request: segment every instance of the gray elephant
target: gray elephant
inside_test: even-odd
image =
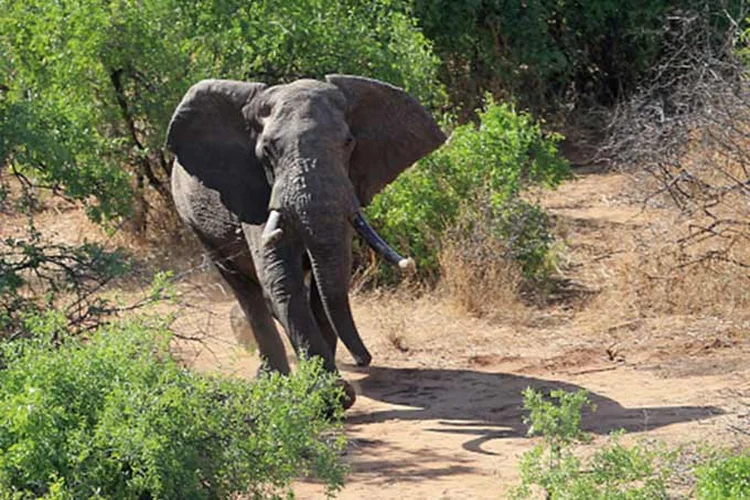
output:
[[[406,262],[371,229],[359,212],[376,193],[417,160],[439,147],[446,138],[428,112],[412,97],[399,88],[372,79],[342,75],[328,75],[325,82],[305,79],[278,86],[225,80],[205,80],[191,87],[177,108],[169,125],[167,144],[176,156],[172,172],[172,193],[179,215],[195,232],[242,307],[263,360],[270,369],[286,374],[289,370],[286,353],[272,318],[279,319],[298,354],[304,348],[309,355],[322,357],[325,368],[335,373],[336,338],[340,338],[360,367],[372,361],[353,321],[348,296],[353,228],[383,257],[402,266]]]

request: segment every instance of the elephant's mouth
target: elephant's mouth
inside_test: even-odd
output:
[[[361,213],[362,212],[356,211],[351,218],[350,222],[359,235],[364,239],[371,248],[387,262],[400,268],[406,270],[413,270],[416,264],[412,258],[406,258],[402,256],[391,247],[369,224]],[[282,217],[280,212],[276,210],[271,210],[262,234],[263,245],[268,246],[273,245],[283,237],[283,230],[280,226]]]

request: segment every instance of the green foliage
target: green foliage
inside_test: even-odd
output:
[[[451,0],[413,0],[415,14],[428,37],[435,42],[435,50],[443,62],[442,77],[455,104],[469,111],[475,106],[477,96],[483,91],[492,91],[496,96],[512,94],[523,106],[538,110],[549,110],[564,104],[575,104],[584,99],[600,104],[610,104],[637,88],[669,43],[669,16],[692,15],[709,16],[719,39],[729,27],[729,18],[737,19],[745,0],[708,1],[702,0],[529,0],[522,2],[507,0],[473,0],[458,2]]]
[[[750,499],[750,452],[746,451],[744,453],[734,456],[725,456],[713,459],[698,467],[696,471],[697,483],[696,487],[698,498],[709,500],[733,500]]]
[[[595,407],[591,404],[586,391],[580,390],[575,393],[570,393],[560,389],[551,391],[548,398],[529,387],[523,391],[523,408],[530,412],[523,422],[529,425],[528,436],[542,436],[546,444],[553,454],[553,458],[558,458],[562,448],[578,441],[584,441],[588,436],[580,429],[581,411],[587,405],[595,411]]]
[[[109,2],[86,0],[51,2],[44,0],[0,0],[0,151],[0,165],[10,165],[45,184],[63,187],[66,194],[87,204],[92,217],[99,220],[129,213],[134,197],[128,193],[134,189],[141,199],[147,185],[168,197],[165,180],[170,168],[163,142],[169,116],[188,86],[206,77],[251,80],[279,83],[302,77],[319,77],[332,72],[352,73],[379,78],[404,87],[424,101],[436,106],[444,103],[444,92],[436,83],[437,59],[407,10],[394,10],[390,0],[329,2],[322,0],[203,0],[189,3],[176,0],[120,0]]]
[[[738,49],[738,55],[742,60],[744,64],[746,69],[750,68],[750,17],[745,19],[744,25],[747,27],[742,31],[740,38],[740,46]]]
[[[426,276],[437,275],[440,243],[448,230],[456,227],[460,218],[467,233],[472,233],[474,223],[490,226],[496,238],[507,246],[509,256],[519,263],[529,278],[544,272],[547,253],[553,240],[548,219],[540,207],[522,199],[521,195],[531,187],[553,188],[570,175],[569,165],[558,154],[557,145],[562,136],[543,132],[541,125],[526,113],[516,111],[510,104],[496,104],[488,95],[485,109],[478,112],[481,122],[479,126],[468,124],[456,127],[447,144],[401,176],[377,196],[368,210],[368,215],[380,232],[388,241],[405,249],[418,260],[420,271]]]
[[[582,460],[574,454],[574,444],[591,441],[589,436],[580,429],[581,412],[584,406],[592,406],[585,391],[570,393],[560,390],[551,391],[549,399],[529,387],[524,393],[524,409],[530,412],[525,421],[529,426],[529,435],[542,437],[544,441],[522,456],[520,461],[521,485],[513,491],[513,498],[531,498],[535,488],[541,488],[547,499],[667,499],[666,483],[670,473],[670,455],[658,449],[651,449],[639,444],[627,448],[619,442],[623,433],[615,434],[587,460]]]
[[[6,366],[0,373],[0,499],[48,498],[226,498],[245,493],[254,498],[283,498],[293,478],[308,474],[325,481],[331,493],[342,485],[344,468],[338,461],[343,442],[338,421],[343,412],[337,404],[333,421],[324,418],[333,401],[342,396],[333,379],[314,361],[303,362],[294,376],[265,375],[253,384],[237,379],[206,376],[184,368],[170,357],[168,336],[147,322],[135,320],[101,329],[86,343],[68,337],[58,350],[39,339],[5,344],[2,349]]]
[[[264,0],[250,3],[240,0],[221,1],[202,0],[183,7],[190,24],[188,31],[211,42],[201,44],[197,55],[211,62],[211,74],[243,79],[254,78],[271,83],[285,82],[304,77],[320,77],[333,72],[356,74],[379,78],[404,87],[425,103],[443,103],[442,90],[436,83],[436,73],[439,61],[432,53],[430,44],[410,17],[408,9],[395,9],[391,0],[330,2],[323,0]]]

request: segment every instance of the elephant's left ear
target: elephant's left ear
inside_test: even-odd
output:
[[[228,171],[240,171],[249,164],[257,162],[254,151],[254,145],[250,140],[245,112],[250,108],[254,98],[266,88],[266,84],[226,80],[217,80],[212,79],[201,81],[191,87],[177,107],[168,126],[166,146],[175,153],[180,164],[193,174],[197,175],[210,169],[222,168]]]
[[[372,79],[345,75],[327,75],[326,80],[340,89],[348,101],[347,119],[350,129],[356,140],[356,146],[350,159],[350,177],[363,207],[369,204],[373,197],[404,170],[418,160],[436,149],[447,139],[429,112],[414,98],[398,87]]]

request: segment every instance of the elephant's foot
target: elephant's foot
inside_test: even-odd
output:
[[[356,393],[352,385],[342,378],[340,378],[336,381],[336,385],[342,387],[344,394],[341,400],[341,403],[345,411],[346,410],[353,406],[353,405],[356,400]]]
[[[356,393],[352,385],[342,378],[336,380],[335,385],[343,389],[343,393],[338,401],[328,401],[325,415],[327,419],[331,419],[336,412],[338,406],[342,407],[345,410],[349,409],[353,405],[356,400]]]
[[[358,367],[366,367],[370,365],[372,360],[372,357],[369,352],[365,351],[364,355],[361,356],[357,355],[353,355],[355,362]]]

